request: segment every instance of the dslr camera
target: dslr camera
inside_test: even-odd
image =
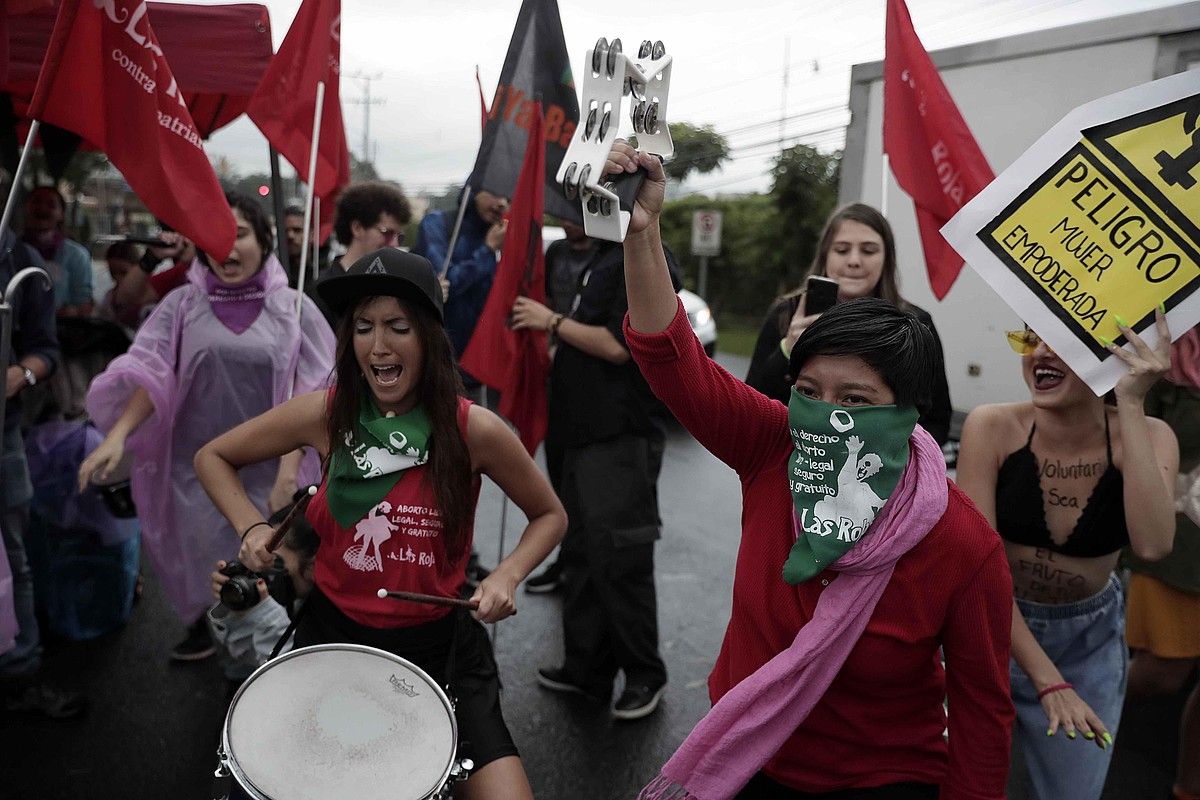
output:
[[[228,563],[220,572],[230,578],[220,589],[220,601],[232,611],[245,611],[260,603],[260,595],[256,583],[260,578],[266,582],[269,595],[286,608],[290,608],[294,588],[291,584],[291,579],[280,557],[276,556],[273,566],[264,572],[254,572],[237,560]]]

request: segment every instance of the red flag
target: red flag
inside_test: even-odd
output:
[[[481,112],[481,129],[486,129],[489,113],[480,77],[479,68],[476,64],[475,71],[475,76],[479,93]]]
[[[519,294],[545,304],[545,277],[541,224],[543,213],[545,156],[543,123],[540,103],[535,106],[535,122],[531,127],[525,154],[509,214],[508,230],[493,285],[471,339],[461,358],[462,368],[481,382],[500,391],[499,413],[516,427],[521,441],[532,456],[547,430],[546,384],[549,368],[546,331],[512,330],[507,323],[513,305]]]
[[[63,0],[27,116],[72,131],[105,153],[151,212],[218,258],[224,258],[232,249],[237,227],[182,96],[147,18],[145,0]]]
[[[250,102],[247,113],[275,149],[290,162],[304,181],[309,182],[308,168],[318,82],[324,81],[325,85],[316,173],[313,192],[332,208],[336,191],[350,181],[350,163],[341,110],[339,87],[340,59],[340,0],[303,0],[291,27]]]
[[[940,228],[995,177],[915,31],[904,0],[888,0],[884,72],[883,146],[898,184],[909,194],[914,203],[930,282],[934,295],[941,301],[956,279],[964,262],[940,234]]]

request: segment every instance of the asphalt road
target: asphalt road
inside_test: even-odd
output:
[[[727,622],[740,512],[739,486],[734,473],[697,445],[684,430],[670,433],[659,488],[665,532],[656,554],[662,647],[671,680],[659,713],[634,723],[613,723],[604,711],[538,688],[533,676],[537,666],[557,664],[561,657],[561,624],[558,597],[519,595],[519,615],[496,625],[496,650],[503,677],[505,713],[538,798],[629,799],[651,777],[709,707],[705,682]],[[217,741],[227,702],[223,677],[215,660],[188,665],[169,664],[166,651],[182,634],[148,568],[145,593],[124,630],[88,643],[50,642],[46,672],[58,682],[85,690],[93,703],[87,718],[61,723],[0,713],[0,799],[197,800],[209,797]],[[1161,800],[1169,796],[1181,696],[1126,708],[1105,800]],[[500,546],[500,519],[505,516],[505,549],[511,549],[524,521],[511,504],[505,513],[496,487],[485,484],[477,517],[476,542],[486,564],[495,562]],[[746,359],[722,356],[718,359],[739,377],[745,373]],[[1026,797],[1019,775],[1012,783],[1010,798]]]

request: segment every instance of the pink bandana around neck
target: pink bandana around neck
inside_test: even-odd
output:
[[[225,284],[210,270],[206,269],[204,277],[206,293],[215,316],[233,333],[240,334],[250,327],[257,318],[264,305],[268,270],[266,263],[254,276],[239,284]]]
[[[639,800],[727,800],[732,799],[779,749],[821,699],[862,634],[899,558],[920,542],[944,514],[949,499],[943,454],[930,435],[918,424],[910,438],[911,456],[899,482],[868,532],[832,566],[840,573],[821,594],[812,619],[798,632],[792,644],[724,695],[699,723],[653,781],[638,794]]]

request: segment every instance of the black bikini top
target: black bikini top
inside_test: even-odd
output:
[[[1107,467],[1098,480],[1067,540],[1061,545],[1056,544],[1051,537],[1045,518],[1044,498],[1039,481],[1037,461],[1030,447],[1036,424],[1031,430],[1026,444],[1005,459],[997,474],[996,501],[997,530],[1005,541],[1048,549],[1054,552],[1077,557],[1102,557],[1116,552],[1129,543],[1124,511],[1122,474],[1112,463],[1112,453],[1107,414],[1105,420]]]

